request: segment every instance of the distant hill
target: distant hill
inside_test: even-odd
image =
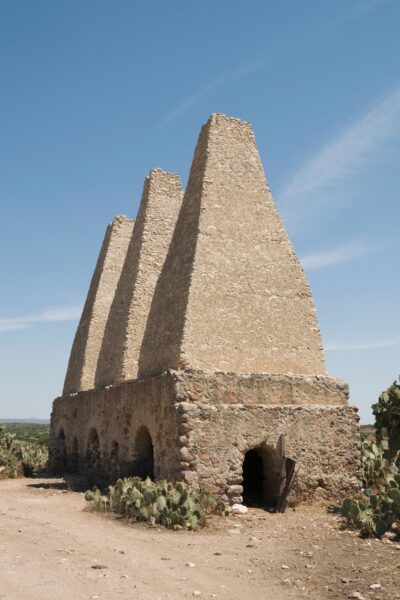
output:
[[[51,420],[47,419],[39,419],[35,418],[25,419],[17,419],[19,418],[11,419],[4,419],[0,418],[0,423],[4,423],[11,424],[15,423],[36,424],[49,424]]]

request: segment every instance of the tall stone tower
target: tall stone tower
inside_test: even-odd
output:
[[[142,198],[132,237],[113,301],[105,330],[94,384],[98,387],[137,377],[139,353],[156,282],[163,265],[175,226],[182,199],[182,187],[178,176],[155,168],[145,180]]]
[[[283,226],[266,181],[250,124],[214,113],[201,130],[183,199],[178,177],[155,169],[145,183],[141,205],[122,267],[120,257],[115,263],[114,293],[107,297],[107,309],[102,312],[102,342],[96,338],[97,369],[85,385],[67,383],[63,395],[54,401],[51,428],[51,463],[113,477],[123,473],[185,481],[218,494],[228,503],[244,502],[275,507],[284,482],[281,469],[283,435],[286,440],[286,456],[300,466],[292,494],[293,503],[316,493],[339,497],[356,488],[359,460],[358,418],[355,409],[348,406],[348,385],[327,375],[316,313],[308,283]],[[98,294],[89,294],[84,322],[90,325],[94,295],[100,304],[103,286],[92,283]],[[71,359],[74,373],[84,364],[75,342]]]
[[[98,359],[110,308],[113,300],[132,234],[134,221],[122,216],[117,216],[108,226],[93,276],[86,301],[73,344],[64,385],[63,394],[68,394],[93,388]]]
[[[140,372],[142,376],[156,373],[163,369],[189,367],[206,371],[232,371],[240,373],[289,373],[305,375],[325,375],[322,345],[309,285],[282,224],[267,184],[251,127],[247,122],[219,115],[212,115],[200,133],[180,214],[165,264],[157,284],[142,346]]]

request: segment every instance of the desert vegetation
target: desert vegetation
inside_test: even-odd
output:
[[[43,470],[46,468],[48,459],[48,451],[47,447],[49,426],[45,425],[17,424],[0,425],[0,478],[15,478],[21,476],[31,476],[36,471]]]
[[[214,514],[223,514],[226,506],[214,496],[206,492],[198,493],[182,482],[172,483],[165,481],[154,482],[148,476],[144,481],[137,477],[118,479],[115,485],[110,485],[106,494],[102,494],[100,490],[96,487],[86,492],[85,497],[96,509],[105,512],[110,511],[134,521],[146,522],[150,525],[160,524],[175,531],[183,529],[195,530],[205,524],[207,516]]]
[[[362,458],[363,498],[345,498],[342,507],[342,513],[346,519],[348,524],[360,530],[361,535],[367,537],[371,536],[380,537],[387,533],[391,533],[395,536],[400,536],[400,380],[394,382],[388,389],[381,394],[377,403],[372,406],[375,419],[375,439],[369,439],[362,442]]]

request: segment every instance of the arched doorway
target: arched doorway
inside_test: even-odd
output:
[[[109,464],[111,474],[114,475],[119,471],[119,443],[115,440],[114,440],[111,445],[110,456],[110,466]]]
[[[85,461],[85,465],[87,469],[98,470],[100,466],[100,444],[98,434],[96,429],[92,428],[89,434],[86,453]]]
[[[245,455],[243,465],[243,503],[248,506],[276,509],[280,495],[281,474],[279,457],[277,451],[266,444],[263,444],[258,447],[248,450]]]
[[[132,474],[142,478],[150,477],[152,480],[154,477],[154,453],[152,439],[149,431],[147,427],[141,426],[138,430],[135,437],[133,463],[132,470]]]
[[[251,449],[245,455],[243,466],[243,501],[246,506],[256,506],[260,507],[263,506],[263,465],[261,457],[256,449]]]
[[[51,452],[52,456],[51,458],[52,470],[55,472],[64,472],[66,467],[66,457],[67,459],[65,433],[63,428],[60,428],[57,436],[53,442]]]
[[[75,438],[74,436],[72,445],[71,452],[68,458],[68,468],[69,472],[74,473],[78,472],[79,470],[79,464],[80,460],[79,455],[79,450],[78,441],[76,437]]]

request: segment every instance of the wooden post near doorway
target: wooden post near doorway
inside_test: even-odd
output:
[[[277,451],[279,459],[280,469],[280,480],[279,497],[276,509],[279,512],[284,512],[287,506],[287,498],[293,478],[296,462],[286,456],[286,441],[285,436],[281,433],[277,445]]]

